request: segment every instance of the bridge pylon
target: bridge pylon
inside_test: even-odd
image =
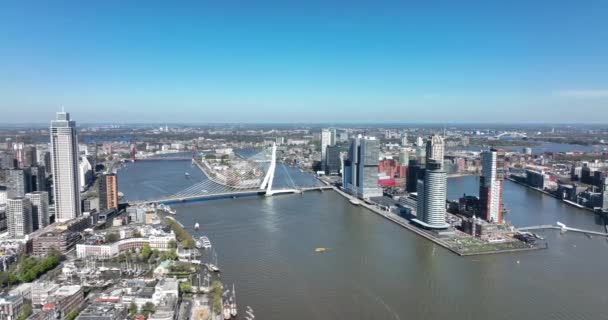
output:
[[[273,143],[271,155],[271,160],[270,165],[266,174],[260,187],[260,189],[266,189],[266,191],[265,195],[268,196],[272,196],[273,194],[272,187],[276,165],[276,149],[277,151],[276,143]]]

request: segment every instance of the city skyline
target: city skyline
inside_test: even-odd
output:
[[[606,36],[605,3],[568,4],[539,1],[534,3],[519,1],[506,6],[485,3],[453,4],[406,4],[387,1],[383,3],[366,2],[345,6],[338,3],[308,2],[304,4],[268,3],[232,5],[204,2],[191,3],[175,6],[106,3],[83,6],[61,1],[52,5],[18,3],[6,5],[0,16],[4,46],[0,64],[5,76],[0,79],[0,104],[4,111],[2,122],[44,122],[49,112],[63,105],[85,122],[112,122],[115,114],[143,122],[231,122],[290,123],[332,121],[339,123],[360,122],[600,122],[608,116],[608,67],[604,62],[608,47],[603,40]],[[62,19],[66,13],[74,19]]]

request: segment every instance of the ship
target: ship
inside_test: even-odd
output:
[[[212,247],[210,240],[206,236],[202,236],[199,238],[202,244],[202,248],[207,249],[213,248]]]
[[[223,318],[226,320],[230,319],[231,318],[230,305],[227,301],[223,306]]]
[[[350,201],[349,199],[350,203],[357,206],[361,204],[360,203],[358,200],[354,199],[350,199]]]
[[[236,317],[238,312],[236,302],[236,296],[234,284],[233,285],[232,294],[231,305],[230,303],[231,311],[230,310],[231,314],[234,317]]]
[[[200,226],[198,222],[196,224],[195,222],[194,229],[197,230],[201,227]]]
[[[186,178],[190,176],[191,175],[187,172],[185,172],[185,176]]]

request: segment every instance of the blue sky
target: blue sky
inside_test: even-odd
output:
[[[62,105],[80,122],[500,122],[608,122],[608,1],[315,1],[223,1],[73,1],[4,1],[0,3],[0,122],[47,122]]]

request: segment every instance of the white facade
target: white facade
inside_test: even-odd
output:
[[[322,129],[321,134],[321,161],[324,165],[325,162],[327,145],[328,146],[332,145],[332,132],[328,129]]]
[[[75,218],[81,215],[78,171],[78,147],[75,121],[71,121],[69,113],[63,112],[58,112],[56,120],[51,121],[50,131],[51,145],[51,166],[54,184],[54,196],[56,220],[62,222]]]
[[[171,244],[176,241],[174,233],[169,235],[161,236],[151,236],[148,238],[131,238],[122,240],[109,244],[97,245],[77,244],[76,249],[77,257],[80,258],[94,257],[101,258],[109,258],[114,256],[125,250],[142,247],[146,244],[150,245],[150,249],[157,249],[162,251],[171,249]]]
[[[426,160],[427,164],[431,159],[437,161],[443,169],[443,164],[445,149],[444,139],[438,135],[432,135],[427,142],[426,147]]]
[[[10,238],[17,239],[25,238],[25,236],[32,232],[32,209],[31,202],[26,198],[19,197],[17,198],[12,198],[7,200],[7,206],[6,210],[7,216],[7,225],[9,236]]]
[[[86,156],[84,156],[79,159],[81,159],[79,163],[79,190],[83,192],[90,182],[92,178],[92,166],[88,160]]]
[[[483,217],[489,221],[501,222],[502,216],[501,212],[502,200],[502,187],[503,183],[502,170],[500,167],[502,164],[496,151],[486,151],[481,154],[482,170],[480,180],[480,199],[482,199],[482,212],[487,216]],[[485,198],[488,201],[483,201]]]
[[[7,189],[2,189],[4,190],[0,190],[0,205],[5,205],[7,202],[8,197],[7,194]]]
[[[417,189],[418,193],[417,202],[417,219],[423,222],[426,227],[435,228],[443,228],[447,227],[446,222],[446,208],[447,186],[447,174],[441,167],[437,161],[431,160],[427,165],[424,181],[418,179]]]

